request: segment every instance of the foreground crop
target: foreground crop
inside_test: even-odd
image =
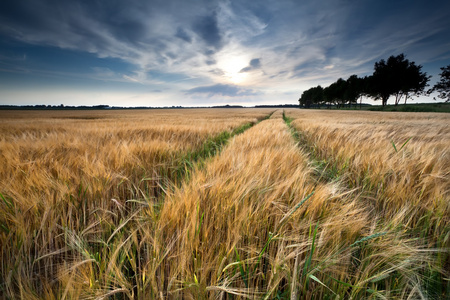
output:
[[[265,120],[271,110],[181,110],[142,112],[120,116],[115,113],[52,115],[29,122],[15,116],[0,125],[2,135],[0,143],[3,181],[0,186],[1,291],[10,298],[47,299],[107,298],[116,299],[181,298],[194,299],[217,298],[313,299],[330,297],[359,298],[398,298],[443,297],[447,296],[448,231],[448,178],[445,153],[446,127],[440,124],[439,134],[427,131],[437,154],[435,163],[445,166],[428,169],[434,176],[417,175],[429,180],[408,180],[411,186],[402,188],[402,194],[421,192],[421,202],[391,191],[388,184],[412,175],[400,168],[401,164],[391,164],[390,179],[385,181],[383,168],[372,174],[358,165],[374,170],[373,161],[388,161],[382,152],[371,152],[358,143],[359,151],[351,150],[358,138],[341,139],[342,132],[333,119],[320,120],[308,127],[307,117],[294,110],[286,111],[284,119],[293,118],[288,127],[279,110]],[[421,147],[413,151],[408,147],[418,142],[411,139],[402,149],[403,137],[395,140],[389,157],[411,157],[418,161]],[[367,164],[358,164],[351,155],[357,152],[361,160],[369,158]]]

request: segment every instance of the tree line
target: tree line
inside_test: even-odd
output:
[[[308,108],[312,106],[330,105],[335,105],[339,108],[347,104],[357,104],[359,98],[361,104],[363,96],[371,97],[375,100],[381,100],[383,108],[386,105],[390,97],[393,96],[395,105],[399,104],[402,99],[405,103],[414,96],[424,95],[428,95],[434,92],[439,92],[438,97],[450,102],[450,65],[441,68],[440,81],[434,85],[431,89],[426,90],[429,81],[431,77],[427,73],[422,71],[422,66],[418,65],[414,62],[407,59],[404,54],[389,57],[387,60],[382,59],[374,64],[374,71],[372,75],[363,77],[352,75],[346,80],[340,78],[335,82],[325,88],[319,85],[311,88],[303,92],[299,100],[300,106]]]

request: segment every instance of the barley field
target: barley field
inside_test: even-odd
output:
[[[450,118],[448,114],[255,109],[173,109],[169,110],[37,111],[0,111],[0,298],[11,299],[378,299],[443,299],[450,296],[450,152]]]

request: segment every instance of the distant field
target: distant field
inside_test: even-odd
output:
[[[387,111],[410,112],[445,112],[450,113],[450,103],[424,103],[418,104],[410,103],[408,104],[400,104],[396,106],[394,105],[389,105],[384,108],[380,105],[367,108],[372,111]]]
[[[384,107],[381,105],[372,105],[364,103],[362,105],[358,104],[353,104],[351,105],[347,104],[343,107],[339,108],[339,110],[355,110],[374,111],[397,112],[429,112],[450,113],[450,103],[444,102],[438,102],[436,103],[412,103],[393,105],[387,105]],[[337,109],[336,105],[331,106],[325,105],[321,105],[321,107],[314,106],[310,107],[314,109],[330,110]]]
[[[0,294],[12,299],[247,299],[395,298],[406,299],[450,297],[450,118],[447,114],[337,111],[288,109],[287,110],[262,109],[213,109],[94,111],[0,111]]]

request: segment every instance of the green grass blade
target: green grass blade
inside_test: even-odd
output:
[[[356,241],[352,244],[351,243],[350,248],[355,246],[366,241],[377,238],[378,237],[385,235],[388,232],[382,232],[380,233],[376,233],[372,235],[368,236]]]
[[[311,247],[310,254],[306,262],[305,263],[303,270],[303,275],[304,277],[307,273],[311,264],[313,254],[315,250],[315,241],[318,229],[319,224],[319,220],[316,225],[313,233],[313,237]]]
[[[401,151],[404,147],[412,138],[413,137],[411,137],[407,139],[400,148],[399,151]]]
[[[12,201],[8,201],[1,192],[0,194],[0,197],[2,200],[11,211],[13,210],[13,205]]]
[[[247,289],[248,287],[248,281],[247,274],[244,269],[243,267],[243,263],[240,258],[240,257],[236,248],[234,248],[235,250],[236,257],[239,263],[239,265],[238,263],[240,273],[246,287]]]
[[[270,243],[273,239],[274,237],[273,233],[269,232],[269,238],[265,244],[265,245],[262,250],[261,250],[259,255],[258,258],[257,262],[251,274],[251,277],[255,274],[256,270],[259,265],[260,262]]]
[[[394,142],[391,140],[391,143],[396,153],[398,153],[398,151]]]
[[[295,211],[299,209],[306,201],[312,197],[315,191],[313,191],[308,195],[301,201],[290,211],[280,220],[278,224],[283,224],[283,222],[287,220],[291,215],[295,213]]]
[[[312,279],[328,289],[329,290],[334,294],[336,295],[336,292],[335,294],[333,290],[332,290],[326,285],[315,276],[311,274],[307,276]]]
[[[268,247],[270,242],[271,242],[274,236],[270,231],[269,234],[269,238],[264,247],[261,251],[258,258],[257,265],[258,265],[264,253]]]
[[[197,225],[196,236],[198,236],[199,235],[202,225],[204,217],[204,212],[203,212],[200,219],[198,226]]]

